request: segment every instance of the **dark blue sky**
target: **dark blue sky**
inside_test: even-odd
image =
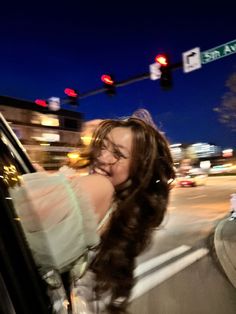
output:
[[[192,48],[199,47],[203,51],[236,39],[236,4],[225,1],[219,5],[217,3],[197,2],[176,3],[168,2],[163,6],[157,1],[146,1],[141,3],[130,1],[122,2],[82,1],[73,2],[67,1],[51,3],[45,5],[41,1],[39,6],[35,3],[30,6],[19,4],[2,5],[0,24],[1,47],[0,52],[0,94],[31,100],[53,96],[64,97],[63,92],[65,87],[77,88],[81,93],[101,87],[100,76],[106,72],[113,73],[118,81],[150,71],[149,66],[159,52],[168,52],[174,64],[182,60],[182,53]],[[218,116],[212,109],[219,105],[222,97],[226,91],[225,82],[232,73],[236,71],[236,53],[229,56],[205,65],[201,69],[186,74],[180,69],[173,71],[174,86],[170,92],[162,91],[158,81],[145,80],[117,89],[117,96],[110,98],[104,94],[81,99],[79,110],[84,113],[86,120],[96,118],[110,118],[130,115],[136,108],[145,108],[149,110],[158,126],[164,131],[171,142],[185,142],[208,141],[226,147],[236,145],[236,135],[218,122]]]

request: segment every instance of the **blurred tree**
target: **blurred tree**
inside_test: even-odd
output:
[[[222,98],[222,100],[221,104],[217,107],[213,109],[215,111],[219,113],[219,121],[222,123],[227,125],[232,131],[236,131],[236,73],[233,73],[226,82],[225,86],[229,88],[229,89]]]

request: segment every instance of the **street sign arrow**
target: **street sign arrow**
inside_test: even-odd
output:
[[[195,53],[194,51],[188,55],[187,56],[187,63],[190,64],[190,58],[196,55],[196,51]]]
[[[183,62],[183,71],[186,73],[190,72],[197,69],[201,68],[200,47],[197,47],[192,49],[188,51],[187,51],[182,54]]]

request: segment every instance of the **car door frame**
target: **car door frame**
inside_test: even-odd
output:
[[[0,291],[1,295],[8,296],[5,301],[0,301],[0,313],[13,314],[13,313],[22,314],[47,314],[51,313],[50,303],[46,293],[46,288],[40,276],[36,266],[31,252],[29,248],[18,216],[16,212],[8,190],[3,178],[0,178],[0,202],[1,206],[0,213],[0,274],[1,280]],[[8,145],[6,146],[9,151],[6,157],[10,159],[12,155],[11,161],[16,164],[21,173],[36,172],[32,164],[23,147],[10,127],[2,115],[0,113],[0,129],[2,133],[7,139]]]

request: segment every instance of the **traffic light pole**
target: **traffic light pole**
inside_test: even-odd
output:
[[[148,73],[133,77],[129,79],[114,83],[116,87],[120,87],[134,83],[138,81],[139,81],[150,78],[150,74]],[[105,92],[106,90],[106,88],[102,88],[94,90],[84,93],[80,94],[79,98],[81,99],[94,95]]]
[[[116,87],[121,87],[132,84],[133,83],[147,79],[150,79],[150,73],[148,72],[149,73],[144,73],[144,74],[129,78],[129,79],[114,83]],[[87,98],[87,97],[102,93],[106,91],[106,88],[101,88],[94,90],[83,93],[79,95],[79,99]],[[177,63],[173,64],[170,67],[171,70],[175,70],[181,68],[182,68],[182,62]]]

